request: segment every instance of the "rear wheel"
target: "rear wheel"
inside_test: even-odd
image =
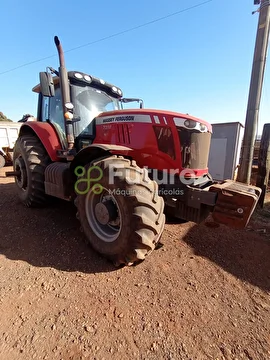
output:
[[[128,265],[144,260],[147,255],[154,250],[160,238],[164,228],[165,220],[165,215],[163,214],[164,204],[163,200],[158,194],[158,188],[156,182],[150,180],[143,170],[136,165],[135,161],[130,160],[114,156],[86,166],[84,173],[88,173],[88,178],[99,180],[95,184],[88,189],[84,188],[87,180],[79,179],[76,203],[79,219],[83,230],[90,245],[98,252],[111,260],[117,265],[123,264]]]
[[[17,174],[15,181],[19,198],[27,207],[38,207],[44,205],[48,199],[45,193],[44,183],[45,179],[45,168],[51,162],[48,155],[40,140],[35,136],[30,134],[28,135],[24,135],[18,138],[15,145],[13,157],[13,167]]]

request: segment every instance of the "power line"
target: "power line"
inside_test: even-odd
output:
[[[207,3],[208,3],[214,0],[208,0],[190,7],[167,15],[156,19],[137,26],[130,28],[103,38],[85,44],[71,49],[66,51],[67,52],[69,52],[87,46],[106,40],[112,38],[138,29],[152,24],[174,16],[179,14],[193,9],[206,4]]]
[[[87,43],[64,51],[65,53],[77,50],[81,48],[89,46],[121,35],[138,29],[155,23],[166,19],[188,11],[193,10],[193,9],[204,5],[213,1],[214,0],[207,0],[205,1],[200,3],[181,10],[153,20],[142,24],[116,33]],[[21,65],[5,71],[1,72],[0,71],[0,75],[2,75],[33,64],[52,58],[58,56],[56,55],[51,55],[46,57],[35,60]]]

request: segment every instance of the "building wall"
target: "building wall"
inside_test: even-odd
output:
[[[232,123],[212,124],[213,130],[210,152],[209,157],[209,171],[215,180],[233,179],[235,171],[239,161],[244,126],[238,122],[234,122]]]

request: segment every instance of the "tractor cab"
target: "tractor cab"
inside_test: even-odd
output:
[[[68,75],[70,89],[70,105],[68,110],[64,115],[62,93],[60,87],[59,76],[52,77],[53,90],[50,94],[44,90],[44,81],[41,74],[41,83],[34,87],[33,91],[39,93],[38,120],[44,122],[49,122],[54,126],[61,141],[63,148],[67,148],[66,129],[65,123],[68,115],[72,121],[73,130],[75,141],[75,147],[77,151],[86,146],[91,144],[95,137],[95,117],[101,113],[107,111],[118,110],[122,107],[119,99],[123,92],[118,88],[109,84],[102,80],[80,72],[70,71]]]
[[[91,144],[95,138],[95,118],[99,115],[104,112],[119,110],[123,109],[123,104],[137,101],[142,109],[143,103],[141,99],[131,98],[122,98],[122,90],[114,85],[108,83],[101,79],[81,72],[69,71],[67,74],[69,84],[70,102],[67,106],[67,111],[64,115],[62,93],[60,86],[59,76],[51,77],[49,73],[40,73],[41,82],[33,88],[33,91],[39,93],[38,120],[44,122],[48,122],[53,125],[60,139],[63,149],[68,147],[66,135],[66,122],[72,119],[72,124],[75,144],[74,145],[77,152],[83,148]],[[50,67],[51,72],[58,74],[59,73]]]

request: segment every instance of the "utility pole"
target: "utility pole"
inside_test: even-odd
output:
[[[256,186],[262,188],[262,192],[258,203],[263,209],[265,196],[267,189],[269,180],[270,166],[270,123],[264,125],[263,132],[260,144],[260,148],[258,160],[258,173],[257,175]]]
[[[254,147],[258,123],[258,119],[264,74],[269,36],[270,12],[270,0],[254,0],[254,4],[260,4],[259,13],[259,18],[257,30],[256,42],[254,54],[252,71],[250,84],[249,95],[246,117],[245,128],[242,150],[242,157],[237,179],[238,181],[249,184],[251,176],[254,151]]]

